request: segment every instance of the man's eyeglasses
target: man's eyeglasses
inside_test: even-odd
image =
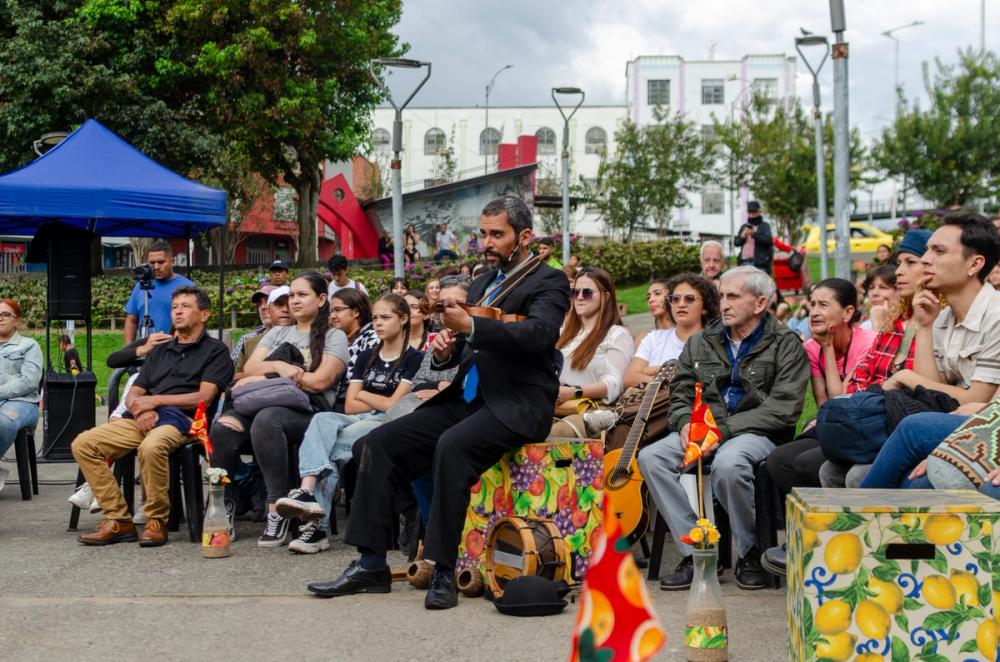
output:
[[[679,295],[673,294],[668,297],[668,299],[671,305],[677,305],[682,301],[689,306],[700,300],[700,297],[693,294]]]
[[[17,318],[17,316],[14,312],[4,311],[0,313],[0,319],[6,320],[13,319]]]
[[[576,288],[571,288],[570,293],[571,299],[575,299],[580,298],[585,301],[591,300],[596,292],[593,288],[584,288],[580,289]]]

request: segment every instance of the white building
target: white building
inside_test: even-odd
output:
[[[686,115],[710,136],[713,116],[724,122],[732,113],[739,114],[755,89],[777,99],[794,96],[795,59],[781,55],[748,55],[740,60],[686,61],[678,56],[640,56],[626,64],[626,103],[619,105],[583,105],[569,124],[571,178],[595,179],[602,152],[615,153],[614,132],[626,118],[643,125],[653,121],[652,109],[657,105]],[[472,177],[495,169],[498,143],[515,142],[520,135],[535,135],[538,139],[539,178],[559,178],[563,120],[557,109],[551,105],[490,107],[488,111],[482,107],[410,107],[403,112],[402,171],[403,191],[412,191],[438,182],[443,164],[440,151],[450,145],[454,153],[458,178]],[[674,211],[669,229],[683,233],[727,236],[731,234],[729,195],[720,188],[689,195],[693,207]],[[385,168],[391,158],[391,133],[394,110],[381,107],[374,112],[373,153],[367,156]],[[573,231],[590,237],[605,234],[596,214],[580,209],[574,216]],[[739,226],[748,197],[746,191],[736,194],[735,222]]]

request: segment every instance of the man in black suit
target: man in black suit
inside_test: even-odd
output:
[[[357,442],[352,452],[359,471],[344,541],[358,547],[362,558],[351,563],[335,581],[310,583],[308,590],[324,598],[364,592],[385,593],[391,590],[391,575],[384,556],[392,544],[393,516],[391,484],[406,484],[432,471],[434,488],[431,512],[425,537],[425,556],[436,564],[424,607],[443,610],[458,605],[453,571],[469,499],[469,488],[506,452],[527,443],[544,440],[550,428],[559,384],[555,344],[570,301],[566,276],[532,257],[529,248],[532,232],[530,209],[519,197],[505,196],[491,201],[483,210],[480,222],[481,248],[484,256],[494,268],[474,281],[467,300],[495,306],[526,319],[507,323],[482,317],[472,318],[458,305],[448,305],[442,312],[443,329],[433,344],[436,365],[460,367],[452,384],[410,415],[383,425]]]

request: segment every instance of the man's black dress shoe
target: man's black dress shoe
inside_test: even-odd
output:
[[[388,567],[371,571],[363,569],[359,560],[354,560],[334,581],[316,582],[310,583],[306,589],[322,598],[328,598],[361,593],[389,593],[391,589],[391,573]]]
[[[787,552],[786,543],[782,545],[770,548],[766,550],[761,557],[761,566],[768,572],[774,575],[781,576],[786,576]]]
[[[445,569],[435,566],[425,598],[425,609],[448,609],[458,606],[458,594],[454,581],[454,570]]]

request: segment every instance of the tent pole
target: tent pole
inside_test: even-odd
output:
[[[226,234],[226,226],[224,225],[219,229],[220,233],[220,250],[217,256],[219,267],[219,340],[223,341],[224,320],[225,316],[224,312],[225,268],[225,261],[223,257],[225,252]]]
[[[192,277],[192,259],[191,236],[191,231],[190,226],[186,226],[186,233],[185,233],[187,261],[186,276],[188,279],[193,281]]]

